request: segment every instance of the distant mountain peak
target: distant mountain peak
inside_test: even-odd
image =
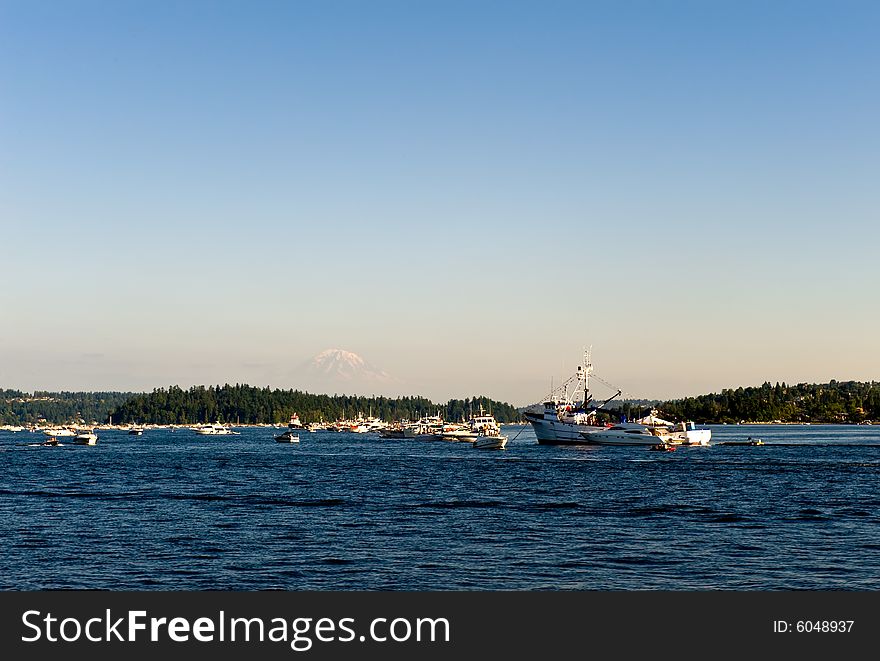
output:
[[[367,363],[361,356],[353,352],[338,348],[329,348],[314,356],[308,364],[308,371],[314,375],[347,381],[386,382],[393,380],[388,373]]]

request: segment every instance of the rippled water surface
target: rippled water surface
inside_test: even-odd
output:
[[[751,426],[714,426],[712,444],[761,437],[764,447],[714,446],[661,453],[639,448],[538,446],[530,428],[506,427],[511,440],[506,451],[479,451],[463,443],[387,440],[370,435],[302,432],[300,444],[275,444],[272,429],[243,427],[239,436],[203,437],[188,430],[149,430],[140,438],[117,431],[100,431],[97,446],[33,447],[43,439],[37,434],[0,432],[0,523],[4,532],[3,589],[233,590],[503,590],[880,589],[880,426]]]

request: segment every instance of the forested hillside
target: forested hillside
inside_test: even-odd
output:
[[[695,420],[704,423],[725,423],[766,421],[832,423],[855,423],[880,420],[880,382],[832,381],[825,384],[808,384],[788,385],[784,383],[772,385],[768,382],[759,387],[726,389],[717,394],[709,394],[665,402],[658,406],[668,418]]]
[[[53,423],[76,423],[81,421],[87,423],[101,422],[106,420],[110,411],[114,409],[134,395],[132,393],[118,392],[59,392],[37,391],[30,393],[17,390],[0,390],[0,424],[15,424],[20,425],[37,423],[43,420]]]
[[[462,400],[454,399],[439,404],[422,397],[413,396],[395,398],[312,394],[297,390],[284,390],[229,384],[223,386],[195,387],[186,390],[176,387],[157,389],[150,393],[133,396],[112,411],[114,423],[192,424],[217,421],[229,423],[250,424],[286,422],[295,411],[304,423],[372,415],[387,421],[405,419],[414,420],[424,415],[440,414],[447,420],[457,421],[468,418],[471,412],[477,413],[481,404],[501,422],[519,421],[519,414],[513,406],[484,397],[477,397]]]

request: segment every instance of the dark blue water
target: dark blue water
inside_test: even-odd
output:
[[[188,430],[148,430],[142,437],[102,430],[97,446],[28,447],[43,438],[34,434],[0,432],[0,525],[3,531],[1,589],[228,590],[505,590],[880,589],[880,427],[858,426],[714,426],[712,443],[761,436],[766,446],[686,448],[664,454],[637,448],[539,446],[528,428],[503,451],[478,451],[468,444],[382,439],[369,435],[302,432],[300,444],[275,444],[272,429],[241,429],[240,436],[201,437]]]

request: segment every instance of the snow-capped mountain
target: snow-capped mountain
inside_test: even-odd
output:
[[[328,379],[334,379],[343,382],[361,381],[382,383],[393,381],[392,377],[386,372],[371,365],[356,353],[340,349],[327,349],[318,354],[308,363],[306,373]]]
[[[402,381],[382,369],[372,365],[359,355],[353,352],[337,348],[325,350],[301,365],[295,373],[290,375],[290,381],[297,383],[299,387],[312,392],[332,394],[399,396],[404,385]]]

